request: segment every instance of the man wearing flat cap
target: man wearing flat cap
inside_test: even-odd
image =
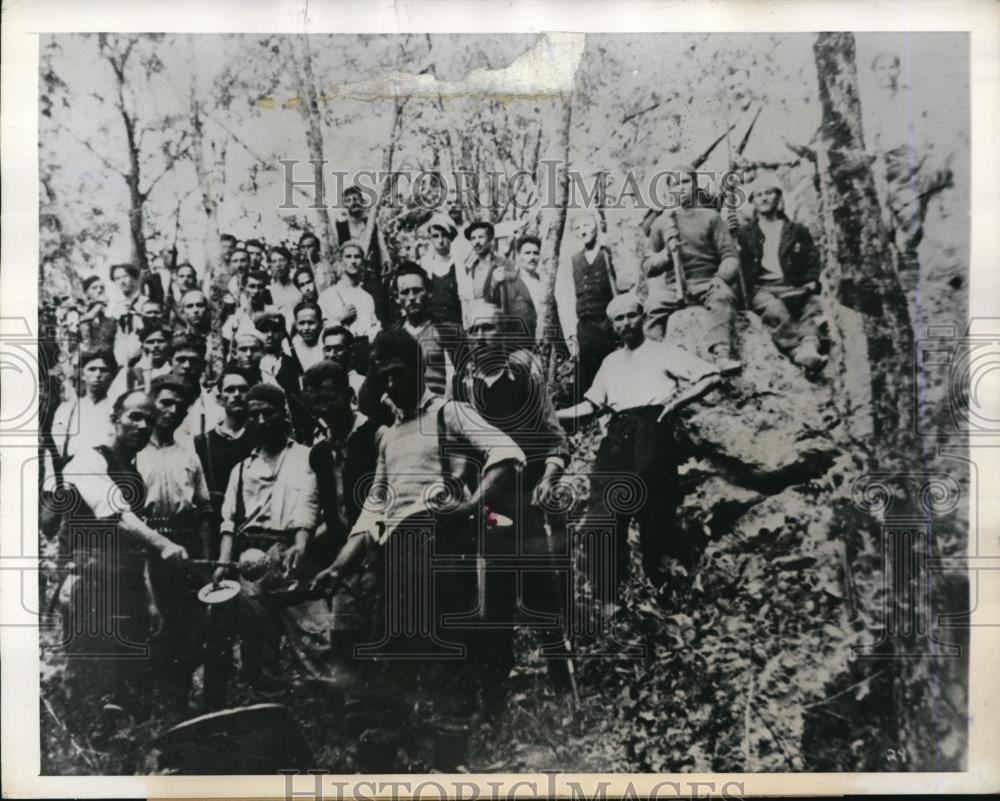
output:
[[[293,428],[298,441],[304,441],[303,437],[312,427],[311,417],[306,412],[301,399],[301,384],[303,368],[289,343],[282,313],[276,312],[262,312],[255,315],[254,321],[258,331],[263,337],[263,354],[259,363],[259,369],[262,381],[274,384],[282,388],[289,400]]]

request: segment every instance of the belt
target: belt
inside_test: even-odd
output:
[[[612,411],[609,421],[609,425],[634,419],[643,420],[647,420],[657,422],[665,407],[661,404],[628,408],[620,411]]]

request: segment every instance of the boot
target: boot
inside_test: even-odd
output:
[[[731,376],[739,373],[742,368],[742,363],[735,359],[731,358],[729,346],[722,344],[712,346],[709,350],[710,359],[719,369],[722,376]]]
[[[805,337],[795,350],[792,357],[794,363],[800,366],[808,373],[818,372],[826,363],[826,358],[821,355],[818,350],[818,339],[815,337]]]

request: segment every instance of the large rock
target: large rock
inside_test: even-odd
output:
[[[729,481],[764,493],[772,493],[822,474],[838,452],[829,433],[839,420],[826,391],[808,380],[799,368],[777,350],[769,333],[755,313],[738,314],[735,329],[735,353],[744,365],[742,371],[717,390],[684,411],[679,422],[679,435],[695,455],[707,460]],[[705,312],[698,308],[689,308],[675,314],[671,320],[668,340],[704,357]]]

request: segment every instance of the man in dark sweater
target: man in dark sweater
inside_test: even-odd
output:
[[[257,443],[256,432],[247,425],[247,410],[246,395],[251,385],[251,379],[242,368],[228,366],[219,378],[217,386],[219,400],[224,413],[223,419],[212,429],[194,438],[195,450],[202,464],[211,499],[213,516],[213,544],[211,558],[218,558],[218,527],[221,520],[221,507],[232,469],[250,454]]]
[[[738,250],[725,222],[716,210],[696,206],[697,183],[694,169],[686,166],[668,174],[669,208],[653,222],[647,242],[647,252],[642,265],[648,287],[645,336],[656,341],[664,341],[670,314],[689,305],[699,305],[708,311],[708,321],[704,344],[708,356],[725,373],[737,372],[740,366],[732,357],[732,328],[740,266]]]
[[[377,454],[376,439],[378,424],[353,408],[353,393],[347,371],[339,364],[324,360],[309,368],[303,376],[304,396],[316,422],[309,459],[320,490],[319,503],[322,522],[307,552],[307,560],[318,568],[328,566],[340,551],[361,511],[361,501],[366,497],[375,470]],[[335,594],[331,644],[333,656],[343,664],[353,659],[353,647],[362,641],[367,631],[367,619],[351,592],[342,591]]]
[[[782,206],[782,186],[769,172],[758,175],[749,189],[749,198],[756,210],[755,218],[742,226],[738,234],[743,271],[752,309],[758,314],[771,331],[776,345],[809,373],[818,370],[825,364],[825,358],[820,355],[818,321],[823,311],[817,296],[820,267],[819,253],[807,228],[786,218]]]

